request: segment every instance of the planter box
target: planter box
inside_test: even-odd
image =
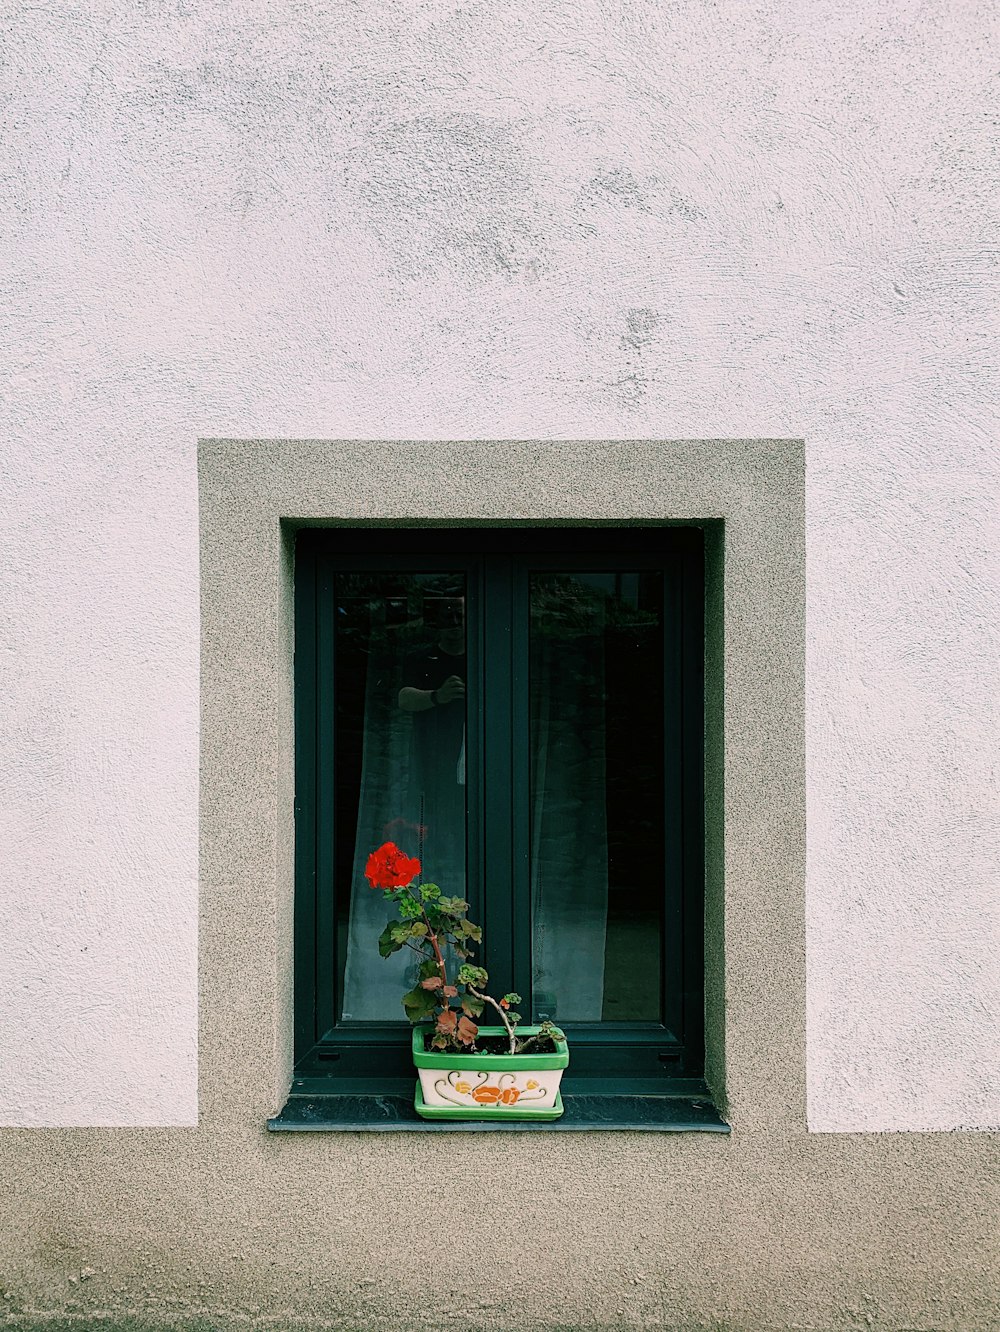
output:
[[[412,1051],[419,1078],[414,1102],[417,1113],[423,1118],[549,1120],[557,1118],[564,1112],[559,1087],[563,1071],[569,1064],[569,1050],[564,1039],[556,1041],[556,1052],[547,1054],[529,1053],[514,1056],[498,1054],[459,1054],[452,1052],[429,1052],[424,1049],[424,1038],[432,1029],[425,1024],[413,1029]],[[482,1026],[480,1036],[506,1036],[502,1026]],[[533,1035],[539,1031],[537,1026],[518,1027],[519,1036]]]

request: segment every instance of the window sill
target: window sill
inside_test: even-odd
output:
[[[291,1095],[282,1111],[266,1123],[271,1132],[531,1132],[629,1131],[650,1132],[706,1132],[727,1135],[731,1130],[710,1100],[683,1096],[593,1095],[568,1093],[564,1096],[565,1112],[559,1120],[535,1124],[523,1121],[427,1121],[416,1116],[411,1095],[387,1094],[352,1095],[348,1094]]]

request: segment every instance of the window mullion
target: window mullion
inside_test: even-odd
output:
[[[532,917],[530,822],[531,816],[530,749],[529,638],[529,561],[525,556],[511,560],[511,669],[510,692],[512,772],[512,817],[511,826],[512,860],[511,892],[513,923],[511,974],[512,989],[522,995],[521,1008],[527,1020],[533,1020]]]
[[[334,1026],[338,1009],[337,980],[338,972],[336,952],[337,944],[334,904],[335,858],[335,798],[334,789],[336,668],[334,638],[335,575],[329,558],[324,554],[318,561],[316,596],[316,673],[317,677],[316,702],[317,759],[316,772],[316,887],[318,907],[316,918],[316,1019],[318,1039]]]
[[[485,883],[483,874],[487,793],[485,743],[486,696],[483,665],[486,655],[484,638],[485,620],[484,575],[482,559],[469,558],[465,565],[467,651],[468,655],[466,709],[466,786],[467,802],[466,825],[466,896],[470,903],[470,917],[477,922],[485,920]],[[447,893],[453,890],[452,885],[443,885]]]
[[[482,763],[483,799],[483,821],[480,870],[482,879],[484,943],[483,962],[490,974],[491,989],[502,993],[513,985],[514,928],[512,831],[514,815],[513,787],[512,650],[512,581],[510,560],[502,556],[487,556],[483,566],[482,635],[483,651],[481,700],[483,748]]]

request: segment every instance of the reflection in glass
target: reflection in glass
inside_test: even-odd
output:
[[[562,1021],[661,1021],[661,999],[664,806],[663,581],[656,572],[558,573],[533,573],[530,584],[529,652],[533,989],[534,1015]]]
[[[466,895],[466,654],[463,575],[447,574],[337,574],[334,580],[334,792],[336,835],[337,956],[340,964],[340,1018],[347,1021],[400,1021],[400,994],[416,981],[417,956],[405,949],[386,960],[379,957],[375,944],[386,918],[385,901],[363,878],[368,853],[389,839],[422,861],[421,880],[440,883],[450,895]]]

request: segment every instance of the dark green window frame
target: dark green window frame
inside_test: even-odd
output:
[[[530,941],[526,796],[526,573],[528,569],[599,570],[610,560],[662,572],[666,610],[665,651],[665,842],[660,851],[668,868],[664,913],[664,1023],[567,1023],[573,1059],[564,1085],[568,1095],[705,1096],[704,1072],[704,545],[702,528],[682,524],[651,527],[324,528],[298,532],[295,559],[296,894],[295,899],[295,1088],[299,1094],[405,1095],[413,1089],[408,1023],[337,1025],[333,851],[332,744],[319,741],[332,735],[335,680],[331,589],[334,571],[464,570],[470,591],[469,679],[482,682],[468,720],[469,862],[477,867],[469,897],[484,926],[484,965],[524,995],[530,992]]]

